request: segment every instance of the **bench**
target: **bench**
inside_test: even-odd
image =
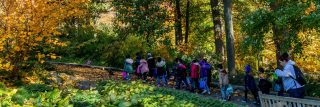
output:
[[[260,92],[259,91],[259,95],[261,106],[262,107],[320,107],[320,102],[319,100],[307,99],[303,99],[297,98],[287,97],[272,95],[263,94]]]

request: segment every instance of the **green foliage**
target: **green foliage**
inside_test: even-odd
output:
[[[232,107],[239,106],[234,104],[226,102],[222,102],[215,100],[211,98],[173,89],[159,88],[145,84],[139,81],[138,82],[134,81],[128,83],[127,81],[103,81],[98,84],[99,89],[95,90],[86,90],[68,89],[65,91],[63,91],[56,89],[49,91],[44,92],[38,91],[31,91],[24,88],[19,88],[17,91],[13,90],[4,90],[0,89],[0,106],[14,106],[18,104],[21,106],[56,106],[60,107],[70,106],[85,107],[100,106],[117,107],[115,106],[124,107],[147,106],[162,106],[169,107],[167,106],[182,107],[196,107],[200,106],[221,107]]]
[[[115,9],[117,12],[116,21],[116,25],[120,29],[117,29],[119,34],[122,36],[126,37],[130,35],[144,36],[148,42],[154,42],[155,40],[155,36],[160,36],[167,32],[168,32],[168,28],[165,24],[166,19],[168,16],[167,17],[167,12],[165,8],[160,5],[164,3],[164,0],[129,0],[121,1],[115,0],[117,1],[112,1],[112,5]],[[127,26],[123,26],[124,23]]]
[[[100,99],[102,98],[100,94],[99,95],[98,91],[88,90],[84,91],[78,91],[73,97],[72,95],[71,102],[72,104],[77,107],[94,107],[100,103],[101,102]]]
[[[241,27],[243,32],[246,32],[247,36],[245,36],[240,46],[242,46],[240,50],[244,50],[240,52],[248,53],[251,52],[251,54],[258,52],[263,49],[264,41],[263,42],[265,34],[269,32],[272,26],[271,25],[273,19],[269,11],[265,9],[259,9],[245,17],[245,19]],[[252,48],[247,48],[250,47]]]
[[[134,36],[130,36],[124,40],[120,41],[115,41],[108,45],[107,48],[109,50],[104,51],[104,52],[101,57],[103,59],[107,62],[111,64],[110,65],[118,67],[122,67],[126,56],[129,55],[134,59],[136,53],[140,52],[147,53],[148,46],[147,45],[145,41],[145,40],[140,37]],[[141,57],[145,58],[144,55]],[[113,51],[108,51],[111,50]]]
[[[108,3],[100,3],[93,0],[92,1],[92,3],[88,4],[88,9],[90,12],[90,13],[94,18],[99,16],[100,13],[104,12],[108,12],[108,11],[111,7],[112,6]]]
[[[70,99],[70,95],[66,96],[67,97],[62,97],[61,95],[61,91],[57,89],[54,90],[49,92],[43,93],[37,97],[35,101],[33,102],[34,106],[40,107],[44,106],[46,107],[50,106],[67,107],[72,107],[71,103],[70,105],[69,103]]]
[[[320,8],[319,10],[320,6],[320,2],[319,1],[315,1],[315,6],[316,10],[311,12],[310,15],[306,16],[304,16],[303,21],[304,19],[303,24],[303,26],[305,26],[312,29],[317,29],[317,31],[320,31],[320,23],[319,25],[320,21]]]
[[[0,89],[5,89],[6,87],[1,81],[0,84]]]
[[[13,95],[12,96],[11,100],[16,103],[20,105],[23,105],[25,101],[26,101],[30,98],[35,98],[37,96],[36,93],[29,92],[29,91],[24,88],[20,88],[22,89],[18,89],[18,91]]]
[[[28,89],[28,92],[48,92],[53,90],[53,87],[49,86],[45,84],[29,84],[31,85],[27,85],[24,87],[27,91]]]
[[[287,52],[293,48],[292,55],[297,55],[302,56],[304,48],[311,43],[309,38],[311,38],[310,33],[313,29],[319,28],[317,21],[318,21],[317,17],[320,15],[319,12],[318,5],[311,1],[306,2],[287,0],[289,2],[282,1],[278,1],[270,0],[266,5],[248,14],[243,15],[245,16],[241,24],[241,31],[244,32],[244,36],[241,38],[240,47],[237,51],[240,52],[240,56],[244,57],[248,55],[252,56],[256,56],[256,60],[262,61],[260,52],[264,58],[269,57],[264,55],[270,55],[270,51],[276,51],[269,48],[276,43],[279,47],[276,48],[280,49],[280,53]],[[273,6],[276,1],[277,6]],[[310,35],[304,35],[308,33]],[[269,51],[269,53],[266,52]]]
[[[136,82],[134,81],[130,83],[121,82],[121,83],[112,81],[107,81],[105,87],[104,85],[105,89],[101,94],[109,97],[104,101],[109,103],[110,104],[120,105],[141,106],[174,106],[181,107],[181,106],[185,107],[206,106],[219,107],[224,106],[229,107],[235,106],[235,105],[228,103],[223,103],[217,100],[214,100],[210,98],[205,98],[205,97],[190,93],[172,89],[160,88],[156,88],[152,86],[141,84],[141,82]]]
[[[306,92],[306,96],[311,96],[315,97],[320,98],[320,89],[318,87],[320,86],[319,79],[319,75],[317,78],[313,78],[309,77],[306,78],[307,82],[306,86],[305,87]]]
[[[65,58],[55,60],[58,61],[80,63],[84,64],[87,60],[91,60],[94,65],[100,65],[107,66],[122,67],[126,55],[131,55],[133,58],[137,52],[141,52],[145,53],[149,50],[149,46],[147,46],[146,40],[141,37],[137,36],[129,36],[124,39],[119,38],[117,33],[113,32],[113,28],[109,26],[101,25],[96,28],[92,27],[84,27],[79,30],[79,32],[76,30],[69,34],[74,35],[79,34],[75,37],[69,36],[62,39],[68,43],[68,48],[61,48],[57,50],[59,54],[65,57]]]

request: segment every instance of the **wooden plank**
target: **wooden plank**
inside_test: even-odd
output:
[[[302,107],[302,104],[304,103],[297,103],[297,107]]]
[[[274,99],[270,99],[270,101],[269,99],[270,107],[273,107],[274,106],[274,102],[273,104]]]
[[[271,104],[272,100],[273,99],[268,99],[268,107],[272,107],[272,102]]]
[[[273,107],[277,107],[277,105],[275,105],[279,102],[277,100],[273,100]]]
[[[283,100],[291,102],[303,103],[315,105],[320,105],[320,101],[307,99],[303,99],[288,97],[277,96],[271,95],[267,95],[263,94],[259,97],[267,99],[277,99],[282,98],[279,100]]]
[[[263,99],[264,107],[267,107],[267,100],[265,99]]]

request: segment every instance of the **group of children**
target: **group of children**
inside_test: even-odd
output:
[[[192,92],[195,92],[195,90],[202,91],[203,94],[208,93],[206,94],[211,94],[209,86],[211,81],[211,70],[212,68],[210,64],[208,63],[207,63],[206,59],[202,59],[201,61],[193,60],[191,63],[190,68],[190,72],[186,72],[186,66],[182,64],[182,60],[178,58],[176,60],[177,64],[177,74],[174,76],[177,77],[176,82],[176,86],[179,90],[180,86],[180,83],[183,81]],[[189,81],[191,82],[188,82]]]
[[[212,66],[204,58],[200,61],[194,60],[191,62],[190,67],[187,67],[180,58],[175,58],[175,64],[172,68],[172,72],[169,73],[165,60],[160,57],[156,59],[152,57],[152,56],[149,52],[146,60],[141,58],[140,54],[138,52],[135,63],[133,61],[128,55],[125,61],[123,76],[125,80],[130,80],[130,75],[134,73],[138,75],[139,78],[146,82],[148,76],[151,77],[156,78],[157,82],[157,86],[167,86],[169,77],[174,76],[175,84],[175,88],[180,89],[182,84],[187,89],[193,92],[200,92],[200,90],[202,94],[211,94],[210,90],[211,76],[211,72]],[[295,78],[297,78],[294,70],[293,69],[294,62],[288,59],[288,54],[283,54],[280,60],[283,70],[277,69],[274,74],[274,79],[275,83],[274,87],[275,91],[278,91],[278,95],[283,95],[283,91],[287,91],[291,97],[303,98],[304,89],[302,85],[296,82]],[[250,65],[246,65],[245,70],[246,74],[244,78],[245,82],[245,97],[243,101],[245,102],[249,101],[247,95],[249,91],[252,93],[257,103],[259,103],[258,93],[259,89],[264,94],[270,94],[270,89],[272,88],[272,84],[267,78],[263,68],[259,68],[259,82],[257,86]],[[219,64],[216,66],[219,72],[219,87],[221,91],[222,99],[226,101],[230,99],[232,92],[232,88],[230,84],[229,85],[228,72],[223,68],[222,64]],[[133,65],[135,66],[136,70],[133,69]],[[190,72],[187,72],[187,69],[190,69]]]
[[[204,94],[211,94],[210,88],[212,67],[205,59],[199,60],[193,60],[190,64],[190,66],[185,65],[180,58],[175,58],[175,63],[170,72],[168,68],[164,59],[160,57],[154,59],[149,52],[147,56],[147,60],[141,58],[140,54],[137,52],[135,62],[128,56],[126,57],[124,66],[123,79],[130,80],[130,75],[135,74],[141,79],[145,82],[147,81],[147,77],[155,78],[157,82],[157,86],[168,86],[168,79],[172,76],[174,76],[175,84],[175,89],[180,89],[183,87],[188,90],[192,92],[198,92]],[[219,77],[221,92],[223,93],[222,98],[225,100],[230,99],[231,93],[227,91],[229,84],[228,76],[226,70],[223,69],[222,64],[219,64],[218,66],[220,73]]]

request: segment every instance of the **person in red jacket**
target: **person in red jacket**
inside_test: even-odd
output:
[[[189,85],[186,79],[187,74],[186,69],[186,67],[183,63],[182,65],[182,60],[180,58],[176,58],[177,69],[175,75],[176,85],[176,89],[180,89],[181,82],[185,82],[183,83],[186,84],[186,87],[189,87]]]
[[[195,90],[196,89],[200,90],[199,89],[199,79],[200,65],[197,61],[198,60],[193,60],[191,66],[191,70],[190,75],[192,87],[191,90],[193,93]]]

